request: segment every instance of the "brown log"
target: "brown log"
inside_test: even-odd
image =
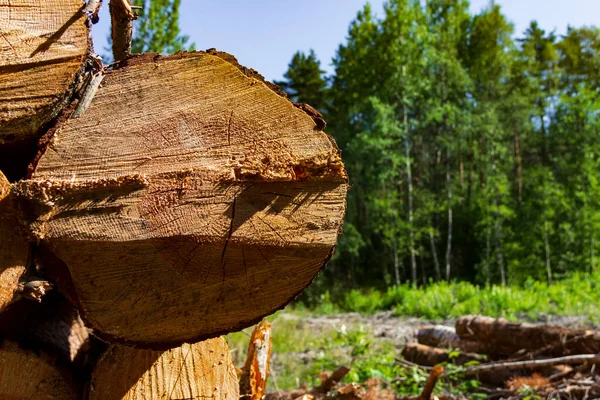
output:
[[[201,399],[205,398],[239,400],[239,387],[234,365],[231,360],[227,343],[223,338],[216,338],[194,344],[185,344],[180,347],[165,351],[143,350],[114,345],[102,356],[93,372],[89,393],[89,400],[188,399]]]
[[[55,118],[68,102],[78,83],[77,77],[83,73],[85,63],[90,47],[84,4],[81,0],[0,0],[0,81],[0,168],[9,176],[14,169],[14,163],[21,164],[14,156],[15,149],[19,149],[19,157],[25,156],[20,151],[25,146],[28,151],[35,148],[35,140],[43,133],[42,128]],[[23,162],[25,166],[31,160]]]
[[[600,332],[589,330],[569,329],[564,327],[551,325],[540,325],[525,323],[515,323],[500,319],[495,319],[487,317],[476,317],[468,316],[459,318],[456,323],[456,332],[462,339],[479,341],[485,343],[498,354],[511,355],[523,350],[528,351],[535,351],[546,347],[546,354],[554,356],[573,354],[600,354]]]
[[[441,325],[423,327],[418,330],[417,337],[418,343],[425,345],[444,349],[449,348],[454,349],[458,349],[466,353],[472,353],[487,354],[489,349],[485,343],[474,341],[461,339],[456,333],[455,328]]]
[[[29,246],[19,226],[19,221],[13,205],[13,199],[11,192],[10,185],[2,173],[0,171],[0,313],[10,304],[17,299],[17,291],[21,279],[25,273],[28,259],[29,250]]]
[[[402,351],[402,356],[407,360],[413,363],[423,366],[435,366],[435,365],[447,362],[451,362],[457,365],[463,365],[472,361],[483,362],[485,358],[481,355],[460,353],[457,357],[451,359],[449,351],[416,343],[408,343]]]
[[[207,53],[181,53],[167,58],[152,54],[127,59],[122,69],[109,72],[83,116],[66,121],[49,140],[33,169],[31,179],[17,183],[15,189],[34,236],[62,262],[54,262],[54,280],[65,282],[62,287],[76,301],[83,319],[106,339],[155,348],[164,348],[248,327],[287,304],[307,286],[330,258],[344,217],[347,179],[336,143],[322,131],[320,117],[295,106],[253,71],[240,67],[232,56],[214,51]]]
[[[240,394],[245,398],[252,400],[260,400],[265,396],[270,366],[270,362],[272,346],[271,324],[265,320],[255,327],[252,333],[249,344],[246,361],[240,377]]]
[[[80,394],[68,370],[62,367],[57,363],[55,358],[42,351],[33,351],[22,348],[14,342],[6,340],[0,342],[0,398],[8,400],[50,399],[71,400],[80,400]]]

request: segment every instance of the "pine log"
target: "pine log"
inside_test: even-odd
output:
[[[485,343],[498,354],[511,355],[523,350],[528,351],[534,351],[544,349],[544,354],[555,356],[574,354],[600,354],[600,332],[591,330],[571,329],[559,326],[549,325],[539,325],[527,323],[515,323],[500,319],[495,319],[487,317],[478,317],[468,316],[459,318],[456,323],[456,332],[462,339],[479,341]]]
[[[239,66],[232,56],[212,50],[208,53],[180,53],[166,58],[152,53],[127,59],[122,68],[108,73],[84,115],[62,123],[32,166],[31,179],[15,184],[21,207],[35,237],[56,257],[54,277],[76,302],[83,319],[106,340],[164,349],[248,327],[285,305],[300,293],[331,257],[344,216],[347,176],[334,140],[321,131],[325,123],[311,107],[294,105],[252,70]]]
[[[16,293],[19,283],[25,272],[27,264],[29,251],[29,247],[19,226],[19,222],[13,204],[13,199],[11,192],[10,185],[2,173],[0,171],[0,313],[10,304],[17,299]]]
[[[428,326],[420,328],[417,334],[417,340],[419,344],[445,349],[458,349],[466,353],[472,353],[487,354],[489,351],[489,347],[485,343],[469,340],[461,339],[456,333],[455,328],[442,325],[436,325],[434,326]]]
[[[0,399],[12,400],[51,399],[72,400],[80,399],[80,394],[68,370],[56,362],[55,358],[44,352],[24,349],[14,342],[6,340],[0,342]]]
[[[19,159],[13,158],[16,148],[21,158],[31,149],[35,149],[35,141],[43,133],[42,128],[55,118],[67,104],[78,83],[78,77],[83,73],[86,59],[90,48],[89,34],[83,0],[0,0],[0,96],[0,168],[9,176]],[[22,153],[24,146],[27,151]]]
[[[143,350],[114,345],[102,356],[93,372],[89,393],[89,400],[132,400],[155,399],[201,399],[205,398],[239,400],[239,384],[226,341],[221,337],[194,344],[185,344],[180,347],[165,351]]]

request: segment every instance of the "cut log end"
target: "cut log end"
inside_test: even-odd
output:
[[[58,365],[52,357],[43,352],[35,352],[21,348],[16,343],[5,340],[0,343],[0,399],[27,399],[46,398],[70,400],[80,399],[80,394],[68,371]]]
[[[234,365],[231,360],[227,344],[223,338],[217,338],[194,344],[188,344],[166,351],[142,350],[118,346],[113,346],[102,356],[92,374],[89,396],[90,400],[120,400],[163,399],[192,399],[209,398],[217,400],[239,400],[239,387]]]
[[[187,341],[194,341],[250,326],[285,305],[306,287],[330,258],[344,219],[347,178],[337,147],[330,137],[319,130],[313,116],[298,108],[260,80],[223,56],[203,53],[181,53],[171,57],[148,55],[127,59],[122,69],[109,72],[85,113],[61,125],[36,164],[32,179],[15,185],[23,210],[27,210],[32,232],[64,265],[62,277],[68,276],[84,320],[109,340],[149,347],[171,347]]]
[[[83,72],[86,57],[90,48],[86,20],[82,0],[47,0],[43,1],[23,0],[12,0],[9,11],[0,13],[0,26],[2,26],[2,41],[0,45],[0,147],[27,140],[40,134],[40,128],[57,116],[77,84],[77,75]]]

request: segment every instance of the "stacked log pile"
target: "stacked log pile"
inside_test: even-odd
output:
[[[482,317],[466,316],[458,319],[455,328],[439,325],[420,328],[417,335],[418,343],[410,343],[403,350],[401,363],[428,370],[437,365],[447,363],[459,366],[463,379],[475,379],[483,383],[481,391],[496,399],[520,399],[535,395],[541,398],[564,399],[585,399],[600,398],[600,379],[597,375],[597,369],[600,365],[600,332],[591,330],[571,329],[560,326],[510,322],[505,320]]]
[[[0,399],[186,399],[239,397],[239,382],[222,334],[248,327],[287,304],[307,287],[331,257],[345,214],[347,178],[336,142],[322,130],[326,125],[319,113],[307,105],[295,104],[255,71],[239,65],[232,55],[216,51],[181,53],[166,57],[156,54],[129,55],[132,12],[127,0],[111,1],[116,63],[109,68],[93,53],[90,31],[101,2],[76,0],[0,0],[0,241]],[[253,397],[262,396],[267,372],[259,363],[252,369]]]

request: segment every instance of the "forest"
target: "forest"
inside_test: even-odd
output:
[[[516,32],[498,4],[494,4],[473,16],[466,0],[397,0],[389,0],[380,18],[367,3],[350,25],[345,43],[341,44],[333,61],[335,74],[326,77],[314,52],[294,54],[281,86],[294,101],[310,103],[325,114],[329,131],[341,148],[350,179],[347,215],[335,257],[316,284],[320,289],[335,287],[388,287],[408,282],[419,287],[435,281],[469,281],[475,284],[521,285],[529,279],[551,283],[575,272],[591,273],[597,269],[600,234],[600,97],[600,30],[596,27],[569,27],[565,35],[545,31],[533,20],[525,32]]]

